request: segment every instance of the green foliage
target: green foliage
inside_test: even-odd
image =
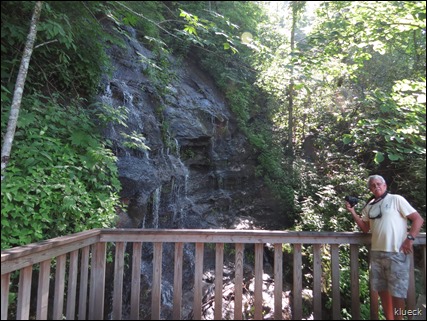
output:
[[[125,140],[123,144],[126,147],[132,149],[140,150],[144,151],[146,150],[150,150],[150,149],[145,143],[146,139],[143,135],[133,131],[131,135],[129,135],[125,133],[121,133]]]
[[[360,118],[356,125],[352,130],[351,134],[344,136],[344,142],[353,142],[357,145],[373,151],[376,155],[374,161],[379,164],[384,161],[386,156],[391,162],[400,161],[408,162],[415,157],[425,157],[426,152],[425,147],[426,126],[425,125],[425,81],[416,83],[406,80],[396,82],[393,93],[389,96],[383,92],[377,91],[366,97],[374,107],[366,109],[365,113],[359,116]],[[372,140],[366,142],[366,136],[376,137]]]
[[[116,22],[118,26],[129,25],[142,32],[143,37],[139,39],[141,41],[146,45],[154,48],[153,44],[158,44],[163,43],[161,35],[161,30],[158,24],[164,20],[163,13],[165,9],[165,4],[157,1],[130,1],[125,4],[121,2],[113,2],[109,3],[110,7],[108,13]],[[153,40],[159,41],[157,43],[151,41]]]
[[[101,142],[101,138],[96,132],[88,114],[80,108],[78,102],[70,104],[66,107],[53,100],[47,101],[46,97],[32,96],[24,99],[15,138],[12,156],[5,179],[2,182],[1,190],[2,204],[2,249],[94,228],[111,227],[114,222],[115,212],[120,186],[117,176],[116,159],[112,154]],[[2,117],[2,128],[4,128],[7,117]]]
[[[335,164],[334,170],[331,163],[329,170],[321,174],[312,172],[313,168],[308,167],[307,165],[299,161],[295,164],[302,172],[298,174],[301,179],[298,186],[295,186],[299,192],[298,198],[299,210],[298,219],[295,223],[295,229],[301,231],[358,231],[357,227],[352,218],[344,207],[344,199],[346,195],[350,195],[367,200],[369,197],[369,192],[366,187],[366,180],[367,174],[365,169],[350,159],[343,159]],[[351,168],[350,172],[343,173],[338,170],[341,168]],[[356,206],[363,206],[363,204],[359,204]],[[324,181],[327,177],[327,183]]]
[[[108,70],[108,60],[104,48],[113,38],[102,32],[102,28],[95,17],[105,9],[102,2],[73,3],[67,1],[63,2],[44,2],[37,35],[36,42],[27,76],[27,82],[32,86],[27,86],[27,90],[32,91],[40,90],[48,94],[54,92],[60,93],[68,92],[78,95],[94,94],[102,74]],[[1,32],[2,46],[2,56],[7,57],[1,61],[2,75],[2,85],[12,92],[22,54],[22,49],[29,29],[29,25],[32,9],[31,3],[10,1],[1,3],[2,15],[2,28]],[[6,93],[2,89],[2,95]]]
[[[97,103],[92,106],[95,107],[95,112],[96,117],[100,120],[102,124],[117,124],[127,128],[126,122],[128,118],[128,109],[124,106],[113,107],[113,106],[105,104],[99,104]]]

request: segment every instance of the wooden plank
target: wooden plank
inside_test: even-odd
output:
[[[181,320],[182,293],[182,284],[183,262],[183,244],[184,243],[180,242],[175,243],[174,262],[174,277],[173,300],[173,320]]]
[[[20,256],[16,253],[14,253],[13,258],[11,256],[3,261],[3,250],[2,255],[1,272],[2,274],[11,272],[29,266],[39,263],[46,260],[54,258],[60,256],[89,245],[94,244],[98,241],[99,237],[95,236],[90,238],[84,239],[74,243],[67,242],[66,244],[62,245],[62,244],[57,247],[51,247],[43,251],[39,250],[34,253],[29,253],[32,251],[24,251],[27,255]]]
[[[76,250],[70,253],[69,274],[68,272],[67,294],[66,318],[68,320],[75,320],[76,300],[77,285],[78,273],[78,260],[79,252],[80,251]]]
[[[223,269],[224,247],[224,243],[216,243],[215,270],[215,300],[214,319],[218,320],[222,320],[222,306],[223,298],[222,294],[223,288]]]
[[[142,243],[138,242],[133,244],[132,268],[132,279],[133,281],[131,287],[131,315],[130,320],[139,320],[140,301],[141,271],[142,244]]]
[[[1,320],[7,320],[8,318],[8,304],[10,277],[10,273],[6,273],[1,275]]]
[[[410,310],[414,311],[415,309],[416,304],[415,289],[414,258],[413,254],[412,252],[409,256],[410,263],[409,274],[409,285],[407,294],[406,307],[409,311]],[[412,316],[408,316],[408,319],[412,319]]]
[[[378,292],[372,290],[372,274],[370,269],[369,273],[369,277],[370,299],[370,319],[373,320],[378,320],[379,318],[379,307]],[[369,262],[370,260],[370,254],[371,256],[370,246],[369,248]]]
[[[119,241],[128,242],[190,242],[217,243],[279,243],[320,244],[370,244],[370,234],[349,232],[293,232],[257,230],[219,230],[181,229],[177,230],[171,229],[104,229],[100,237],[100,242],[115,242]],[[414,242],[423,242],[422,237],[418,236]]]
[[[242,312],[243,282],[243,278],[244,248],[244,244],[238,242],[235,246],[235,284],[234,307],[234,320],[242,320]]]
[[[57,257],[56,262],[55,282],[54,293],[53,315],[52,316],[54,320],[62,320],[63,318],[64,295],[65,291],[65,278],[66,262],[67,258],[66,254]]]
[[[332,316],[334,320],[341,320],[340,293],[340,280],[339,257],[339,249],[337,244],[331,244],[331,269],[332,277],[331,275],[332,283]]]
[[[123,287],[124,260],[124,254],[125,242],[117,242],[115,249],[115,256],[114,279],[113,299],[113,303],[112,320],[122,320],[122,309]]]
[[[80,282],[79,298],[78,319],[81,320],[86,320],[87,301],[88,287],[89,262],[89,258],[90,246],[87,246],[81,249]]]
[[[18,296],[17,309],[17,320],[25,320],[29,319],[30,301],[31,290],[32,278],[32,266],[28,266],[20,271],[19,282]]]
[[[105,278],[106,256],[106,243],[98,243],[92,246],[91,274],[90,286],[89,305],[89,319],[102,320],[104,312],[105,288]]]
[[[361,320],[360,309],[360,305],[359,272],[359,246],[352,244],[350,247],[350,272],[351,276],[350,278],[352,303],[351,304],[351,312],[353,320]]]
[[[323,245],[318,244],[314,244],[313,247],[313,316],[315,320],[322,320],[322,308],[321,301],[322,303],[321,296],[322,296],[321,289],[322,272],[321,251],[321,246]]]
[[[50,259],[40,263],[40,268],[38,281],[37,296],[36,319],[39,320],[46,320],[48,315],[48,311],[49,303],[48,301],[49,297],[50,271],[51,263]]]
[[[162,264],[162,243],[157,242],[153,244],[154,249],[153,250],[153,271],[152,294],[152,298],[151,313],[152,311],[151,320],[160,320],[161,293],[161,286]]]
[[[302,320],[302,244],[294,244],[293,247],[294,254],[293,257],[294,264],[293,269],[293,312],[292,319],[297,320]]]
[[[194,292],[193,313],[193,320],[202,320],[202,309],[203,287],[203,259],[204,243],[196,243],[195,266]]]
[[[35,254],[41,252],[49,252],[50,249],[67,247],[67,245],[72,244],[79,246],[79,245],[87,242],[87,240],[92,240],[92,243],[98,242],[101,234],[101,229],[93,229],[91,230],[85,231],[77,233],[71,235],[63,236],[39,242],[13,248],[1,251],[2,273],[3,275],[3,262],[13,260],[14,258],[23,257],[28,255]],[[51,258],[61,255],[59,254],[55,254],[50,257]],[[34,262],[33,264],[43,261],[49,257],[48,257],[38,262]],[[67,253],[66,251],[61,254]]]
[[[283,259],[282,244],[277,242],[274,246],[274,282],[275,286],[274,291],[274,320],[282,320],[282,302],[283,280]]]
[[[427,279],[426,274],[427,270],[426,266],[427,260],[426,249],[426,245],[422,246],[422,250],[423,264],[424,262],[423,267],[424,283],[424,289],[426,289],[427,285]]]
[[[254,296],[254,305],[255,310],[254,315],[255,320],[262,320],[263,296],[262,288],[263,286],[263,254],[264,244],[258,242],[255,246],[255,278],[254,283],[255,281]]]

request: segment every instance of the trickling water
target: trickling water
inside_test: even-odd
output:
[[[161,196],[161,192],[162,186],[159,186],[155,191],[153,195],[153,228],[156,228],[156,230],[159,226],[159,209]]]
[[[184,227],[185,219],[185,215],[186,211],[184,209],[189,203],[190,201],[187,195],[189,175],[189,169],[186,167],[181,158],[179,141],[174,137],[175,145],[176,157],[169,155],[171,161],[176,173],[181,173],[179,175],[172,177],[171,181],[170,208],[173,212],[173,222],[178,224],[179,227]]]
[[[145,227],[146,216],[144,216],[142,222],[142,223],[140,227],[140,228],[144,229]]]
[[[180,159],[180,146],[178,140],[175,138],[174,138],[176,150],[176,154],[179,159]]]

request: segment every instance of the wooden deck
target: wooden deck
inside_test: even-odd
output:
[[[203,277],[204,270],[203,261],[205,244],[215,244],[215,306],[222,307],[224,244],[234,245],[235,267],[234,320],[243,319],[242,308],[243,263],[245,244],[254,244],[254,272],[255,276],[254,301],[254,319],[262,319],[262,286],[264,245],[269,244],[274,248],[274,320],[282,319],[283,244],[291,245],[293,252],[293,302],[292,318],[299,321],[303,315],[302,295],[294,295],[303,291],[302,250],[303,246],[311,246],[313,257],[313,319],[321,319],[324,305],[321,298],[322,280],[322,269],[321,246],[328,246],[331,254],[332,316],[334,320],[341,319],[339,254],[341,245],[347,245],[350,250],[350,284],[352,303],[352,319],[360,320],[359,251],[362,246],[370,246],[370,235],[350,232],[294,232],[249,230],[207,230],[187,229],[183,230],[151,229],[96,229],[3,251],[1,255],[1,318],[5,321],[11,315],[20,320],[31,319],[94,319],[98,320],[106,318],[104,314],[106,291],[106,270],[109,244],[114,244],[114,277],[111,319],[116,320],[122,319],[122,301],[125,264],[125,248],[131,244],[133,255],[130,263],[132,274],[130,319],[140,319],[141,267],[142,243],[151,243],[153,248],[151,302],[151,320],[159,320],[161,316],[162,251],[164,243],[174,243],[174,268],[173,301],[173,319],[182,319],[182,300],[183,248],[186,243],[194,243],[194,288],[193,319],[202,320]],[[426,233],[421,233],[413,245],[421,248],[423,255],[423,275],[424,289],[426,284]],[[411,278],[407,304],[408,309],[415,309],[415,277],[412,260]],[[371,293],[371,319],[378,319],[378,299],[376,293]],[[19,272],[19,286],[11,288],[11,281],[14,277]],[[38,283],[32,287],[34,269],[38,270]],[[222,319],[222,309],[215,309],[214,319]],[[49,284],[54,279],[53,292]],[[32,288],[37,288],[37,293],[32,294]],[[53,294],[53,304],[48,299]],[[16,299],[8,301],[16,295]]]

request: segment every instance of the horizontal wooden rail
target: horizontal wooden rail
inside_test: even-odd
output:
[[[283,273],[284,263],[282,245],[287,244],[293,248],[293,284],[292,319],[303,319],[303,303],[301,294],[303,290],[303,248],[310,247],[312,251],[313,268],[313,318],[322,319],[322,284],[323,280],[322,261],[323,250],[326,245],[330,256],[330,277],[332,284],[332,319],[341,319],[340,267],[339,260],[341,246],[348,246],[350,253],[350,285],[352,302],[351,311],[353,319],[360,319],[359,266],[360,246],[370,246],[370,234],[346,232],[296,232],[255,230],[145,229],[96,229],[3,251],[1,255],[1,316],[3,321],[9,317],[19,319],[105,319],[105,301],[108,288],[107,279],[112,281],[112,305],[110,319],[117,320],[123,317],[123,293],[126,251],[130,244],[132,251],[129,273],[131,273],[130,312],[126,315],[131,319],[140,319],[141,277],[141,262],[143,244],[152,246],[151,316],[153,320],[162,318],[162,284],[165,244],[174,244],[174,255],[169,259],[174,268],[173,293],[173,319],[181,319],[189,316],[182,315],[183,259],[184,246],[191,243],[194,248],[194,298],[191,318],[200,320],[203,316],[203,298],[205,294],[202,281],[204,273],[204,256],[207,244],[215,245],[215,260],[214,307],[214,318],[220,320],[223,316],[223,278],[224,248],[226,244],[234,244],[234,306],[232,312],[236,320],[245,318],[243,288],[246,244],[252,244],[254,253],[253,259],[254,287],[252,297],[254,319],[263,319],[263,303],[264,245],[274,250],[273,278],[275,282],[274,293],[274,319],[282,319]],[[412,260],[410,289],[408,293],[408,309],[415,308],[415,280]],[[422,232],[413,245],[423,249],[424,286],[426,278],[426,259],[425,254],[426,234]],[[378,299],[375,293],[371,293],[371,318],[378,318]],[[114,249],[113,272],[107,272],[108,247]],[[17,299],[13,301],[13,311],[9,311],[9,293],[16,293]],[[19,284],[11,283],[15,272],[19,270]],[[37,288],[37,293],[32,294],[31,288]],[[34,281],[34,275],[38,275],[38,281]]]
[[[114,242],[118,241],[129,242],[158,242],[215,243],[219,242],[228,243],[283,243],[318,244],[370,244],[370,234],[347,232],[308,232],[252,230],[196,229],[179,229],[175,230],[165,229],[103,229],[100,240],[102,242]],[[421,238],[417,238],[415,245],[421,242]]]

